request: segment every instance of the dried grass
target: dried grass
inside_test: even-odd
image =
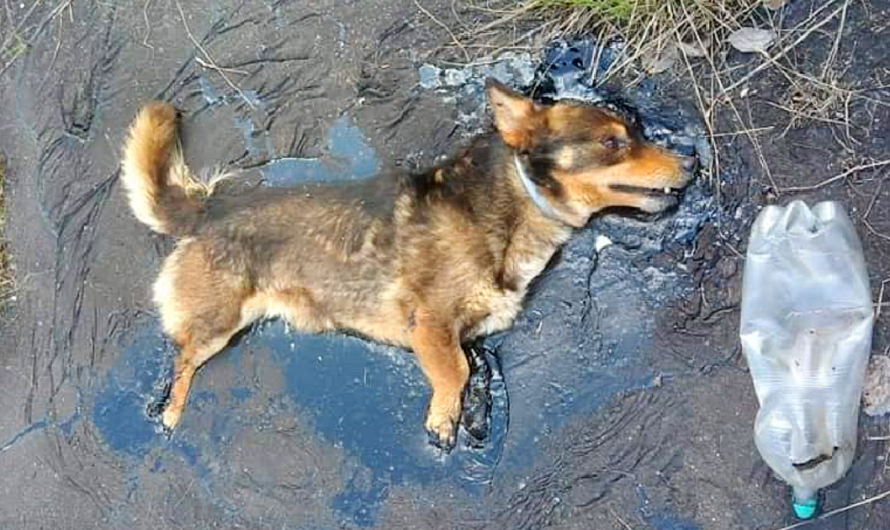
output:
[[[9,261],[9,257],[6,251],[6,247],[4,237],[5,220],[4,183],[4,161],[0,156],[0,301],[4,300],[12,289],[12,278]]]
[[[709,42],[727,31],[741,27],[739,20],[745,19],[759,2],[754,0],[528,0],[522,2],[500,1],[488,2],[483,6],[470,1],[465,10],[477,15],[478,24],[463,24],[465,30],[457,33],[465,47],[483,50],[474,59],[495,50],[518,46],[543,45],[557,38],[596,34],[598,43],[620,38],[632,53],[608,72],[601,72],[596,81],[603,82],[613,74],[624,73],[641,57],[660,53],[675,44],[675,38],[687,44]]]

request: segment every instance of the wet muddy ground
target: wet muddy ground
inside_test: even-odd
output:
[[[174,349],[159,331],[149,286],[172,243],[137,224],[126,207],[117,179],[119,148],[134,111],[149,97],[171,100],[185,112],[185,149],[192,167],[242,169],[228,193],[243,185],[285,186],[299,180],[362,179],[388,163],[414,168],[442,156],[486,124],[480,82],[491,75],[546,98],[570,96],[637,108],[647,135],[671,148],[711,158],[688,80],[669,72],[626,90],[616,84],[594,91],[579,81],[593,66],[588,42],[557,43],[544,57],[516,52],[493,64],[456,69],[435,51],[449,38],[411,0],[186,2],[150,0],[146,3],[76,2],[61,10],[39,5],[31,16],[44,21],[27,51],[0,77],[0,149],[7,161],[7,239],[16,263],[17,289],[0,317],[0,528],[355,528],[772,529],[791,523],[786,488],[772,477],[755,452],[752,430],[757,401],[737,343],[738,305],[746,233],[760,206],[793,198],[842,200],[851,211],[862,237],[875,293],[890,274],[890,174],[880,165],[818,188],[790,193],[787,188],[812,186],[851,168],[890,159],[890,61],[886,52],[890,2],[851,2],[841,48],[842,78],[865,94],[841,109],[850,126],[817,121],[784,131],[790,115],[775,106],[788,98],[788,80],[773,70],[752,79],[747,97],[736,99],[743,125],[728,110],[716,121],[721,171],[714,186],[702,179],[689,190],[677,212],[656,220],[615,213],[601,216],[574,237],[538,282],[514,328],[473,346],[475,404],[490,398],[489,435],[481,442],[463,427],[456,450],[446,456],[430,446],[421,427],[428,390],[410,353],[339,335],[296,335],[278,321],[256,326],[201,370],[180,428],[170,437],[159,430],[156,413],[169,379]],[[889,419],[862,417],[860,450],[851,473],[825,494],[828,510],[889,489],[888,443],[865,438],[889,434]],[[816,523],[813,528],[879,530],[890,518],[886,500]],[[832,48],[834,24],[793,53],[801,67],[817,68]],[[788,27],[805,18],[815,4],[797,0],[785,12]],[[876,324],[875,352],[888,348],[887,311]],[[435,1],[426,6],[447,22],[451,2]],[[207,64],[195,41],[226,69],[226,79]],[[0,35],[11,30],[9,14],[31,7],[7,4]],[[749,55],[729,54],[729,66],[757,64]],[[758,148],[735,130],[757,128]]]

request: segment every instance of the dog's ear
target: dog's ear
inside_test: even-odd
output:
[[[506,144],[516,149],[525,150],[531,148],[535,142],[535,136],[543,122],[542,118],[543,112],[542,107],[525,97],[515,92],[496,80],[489,78],[486,83],[487,97],[492,108],[495,127]]]

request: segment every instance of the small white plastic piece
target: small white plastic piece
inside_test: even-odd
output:
[[[595,250],[598,253],[603,249],[613,244],[611,240],[606,236],[601,234],[596,236],[594,243]]]

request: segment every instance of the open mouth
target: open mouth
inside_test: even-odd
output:
[[[642,199],[633,207],[650,214],[660,213],[677,206],[681,201],[682,188],[665,187],[661,188],[656,188],[636,186],[620,184],[615,184],[610,186],[613,191],[637,195]]]
[[[609,186],[616,192],[631,193],[653,198],[660,199],[668,198],[679,199],[681,192],[680,188],[665,187],[663,188],[653,188],[633,186],[629,185],[617,184]]]

